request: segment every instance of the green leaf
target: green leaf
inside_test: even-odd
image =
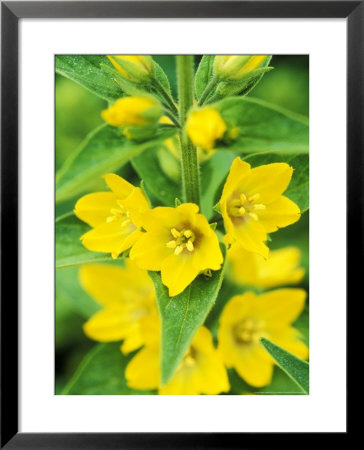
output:
[[[112,259],[110,254],[89,251],[81,244],[80,237],[91,229],[87,224],[86,224],[78,219],[72,212],[58,218],[55,225],[56,245],[56,268],[58,268],[82,264],[90,262],[111,261]]]
[[[204,55],[201,60],[195,75],[195,91],[197,100],[199,100],[207,85],[211,79],[213,74],[213,66],[215,55]]]
[[[294,170],[292,178],[288,187],[284,194],[298,205],[301,211],[304,212],[309,208],[309,155],[307,154],[268,153],[261,153],[247,156],[244,160],[249,163],[253,168],[261,165],[279,162],[284,162],[292,166]]]
[[[124,373],[127,365],[132,357],[132,355],[124,356],[120,350],[120,343],[108,343],[106,344],[98,344],[88,353],[76,371],[63,390],[62,395],[134,395],[151,394],[156,393],[153,391],[141,391],[128,388]]]
[[[241,378],[234,369],[228,370],[229,380],[231,388],[229,394],[248,395],[304,395],[304,393],[298,388],[296,383],[283,371],[279,367],[275,366],[271,383],[263,388],[257,388],[250,385]]]
[[[229,127],[238,127],[240,132],[237,138],[228,144],[221,143],[217,148],[220,149],[227,149],[234,152],[242,154],[272,151],[277,151],[291,153],[307,153],[309,144],[309,131],[308,120],[304,117],[285,110],[258,99],[247,97],[235,97],[233,98],[227,98],[219,102],[214,105],[220,112],[223,118],[227,123]]]
[[[161,167],[158,158],[158,153],[161,148],[155,147],[132,159],[132,165],[138,174],[143,180],[148,191],[157,199],[165,205],[175,207],[175,199],[181,197],[181,186],[168,177]]]
[[[112,74],[102,69],[101,64],[112,67],[107,57],[103,55],[56,55],[55,60],[56,72],[68,78],[84,87],[93,93],[106,100],[113,101],[123,96],[123,92],[119,86],[114,80]]]
[[[171,91],[170,84],[167,76],[159,64],[154,61],[155,78],[162,86],[167,92],[169,94],[172,96]],[[162,101],[164,101],[164,97],[160,97]]]
[[[215,204],[216,187],[221,185],[222,182],[224,182],[234,157],[234,155],[229,152],[217,152],[201,166],[201,187],[203,194],[201,202],[202,202],[201,209],[203,214],[209,219],[213,216],[213,207]]]
[[[56,201],[62,201],[80,194],[86,191],[96,178],[108,172],[112,172],[119,169],[133,158],[146,150],[158,145],[166,139],[175,133],[175,129],[169,128],[161,127],[153,138],[143,142],[137,142],[129,140],[121,134],[118,128],[106,125],[102,125],[90,134],[87,137],[76,151],[72,153],[58,172],[56,176]]]
[[[212,277],[207,277],[203,275],[198,276],[182,293],[174,297],[169,297],[167,288],[162,284],[160,274],[155,272],[148,272],[155,286],[158,307],[161,320],[162,332],[161,351],[162,355],[161,364],[161,375],[162,383],[165,384],[170,380],[186,352],[196,332],[203,324],[214,303],[220,288],[223,276],[223,270],[212,272]]]
[[[309,394],[309,365],[307,362],[300,359],[275,344],[264,338],[261,338],[260,341],[263,346],[267,352],[271,355],[280,368],[300,387],[305,394]]]

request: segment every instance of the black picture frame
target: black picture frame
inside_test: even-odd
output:
[[[1,282],[1,449],[113,449],[210,448],[269,448],[275,435],[268,433],[53,433],[18,433],[18,289],[18,151],[18,23],[21,18],[210,18],[347,18],[347,73],[348,77],[347,94],[347,300],[359,291],[358,284],[364,273],[363,258],[352,258],[354,253],[363,256],[363,197],[364,101],[364,1],[198,1],[194,2],[174,1],[121,1],[17,2],[1,2],[1,46],[2,50],[1,103]],[[297,435],[278,433],[281,447],[296,439]],[[311,437],[310,432],[300,436],[300,446]],[[335,439],[348,438],[347,433],[338,433]]]

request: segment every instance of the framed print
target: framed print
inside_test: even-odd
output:
[[[347,438],[346,305],[362,267],[349,259],[353,249],[362,248],[362,188],[363,2],[117,2],[2,2],[2,124],[1,447],[8,448],[233,448],[260,446],[277,435],[288,444],[297,432],[306,440],[313,433],[335,433]]]

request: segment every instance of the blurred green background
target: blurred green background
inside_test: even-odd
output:
[[[62,290],[57,287],[56,304],[56,331],[55,335],[56,347],[55,361],[56,379],[56,393],[60,393],[88,351],[93,347],[94,343],[84,336],[81,325],[87,320],[80,307],[80,299],[88,304],[93,301],[77,285],[77,268],[58,269],[57,274]],[[59,75],[56,75],[55,110],[56,115],[55,126],[56,133],[55,140],[55,159],[56,171],[60,168],[67,158],[83,140],[89,132],[102,123],[100,115],[101,110],[107,107],[107,103],[75,83]],[[248,95],[260,98],[295,112],[308,116],[309,110],[309,56],[291,55],[273,56],[271,64],[275,69],[265,75],[260,84]],[[290,244],[294,243],[301,248],[303,256],[302,264],[306,270],[305,279],[300,286],[308,290],[308,213],[305,213],[300,221],[272,236],[271,248],[277,248],[289,241]],[[170,81],[173,93],[176,97],[175,57],[171,55],[155,55],[155,60],[162,66]],[[56,216],[73,210],[74,199],[56,206]],[[308,337],[308,312],[306,311],[301,317],[297,326]],[[131,166],[128,165],[122,169],[122,174],[131,180],[136,176]],[[72,299],[77,294],[77,308]],[[241,389],[249,391],[249,387],[243,384]],[[201,57],[196,56],[196,67]],[[100,189],[104,186],[101,180]]]

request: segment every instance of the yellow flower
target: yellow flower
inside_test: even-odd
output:
[[[237,80],[244,78],[248,74],[259,68],[268,56],[269,55],[216,55],[214,61],[214,73],[222,79],[226,79]]]
[[[298,318],[303,309],[306,295],[305,290],[289,288],[280,289],[258,296],[250,292],[233,297],[226,305],[220,318],[220,325],[218,333],[218,349],[227,367],[235,369],[242,378],[252,386],[261,387],[269,384],[272,377],[274,361],[259,342],[259,338],[264,337],[270,340],[300,358],[307,359],[308,355],[308,350],[306,346],[300,339],[300,333],[290,325]]]
[[[213,150],[216,141],[222,138],[227,128],[227,127],[219,112],[214,107],[202,107],[204,108],[195,109],[189,114],[186,123],[186,129],[187,133],[194,145],[205,150]]]
[[[267,233],[275,232],[280,228],[285,227],[298,221],[300,217],[300,210],[294,202],[281,194],[285,191],[292,177],[293,169],[287,163],[275,163],[264,165],[251,169],[250,165],[237,157],[233,162],[223,190],[222,196],[219,203],[226,231],[225,242],[229,243],[238,242],[246,251],[258,253],[264,257],[268,257],[269,249],[264,243],[267,239]]]
[[[236,243],[232,245],[227,254],[232,266],[232,274],[235,282],[239,284],[254,286],[265,289],[283,285],[298,283],[304,277],[304,269],[299,266],[301,255],[300,250],[296,247],[288,247],[270,251],[269,259],[265,259],[259,254],[247,252],[240,244]]]
[[[88,249],[92,251],[111,253],[113,258],[117,258],[119,254],[131,247],[142,234],[140,230],[141,224],[141,213],[150,208],[148,202],[140,188],[135,187],[122,178],[114,174],[108,174],[103,177],[112,192],[102,192],[89,194],[84,196],[77,201],[74,211],[77,217],[90,225],[93,229],[81,236],[82,243]]]
[[[160,329],[158,319],[150,317],[141,319],[145,345],[130,362],[127,367],[125,374],[129,387],[136,389],[158,389],[160,395],[197,395],[201,394],[214,395],[228,391],[230,387],[226,371],[217,351],[213,345],[211,334],[207,328],[201,327],[197,332],[184,358],[170,381],[164,386],[160,387]]]
[[[220,269],[223,259],[217,236],[211,228],[207,220],[202,214],[198,214],[199,209],[197,205],[190,203],[185,203],[176,208],[168,207],[158,207],[143,214],[143,228],[147,231],[138,240],[130,252],[130,258],[136,262],[141,268],[154,271],[161,271],[162,281],[169,289],[169,295],[174,296],[182,292],[197,276],[200,272],[209,269],[216,270]]]
[[[102,111],[102,118],[109,124],[113,126],[133,126],[146,125],[158,121],[162,114],[162,108],[160,104],[156,99],[149,97],[124,97],[119,99],[111,106],[107,109]]]
[[[149,79],[153,74],[153,61],[151,57],[147,55],[108,55],[108,58],[113,65],[116,69],[121,75],[129,80],[136,82],[145,81]]]
[[[127,258],[125,268],[110,265],[94,264],[82,266],[79,272],[80,283],[87,293],[99,303],[103,308],[89,319],[84,325],[84,333],[92,339],[102,342],[108,342],[124,340],[121,349],[125,354],[141,347],[144,343],[140,325],[140,318],[151,315],[156,314],[154,286],[146,272],[140,269]]]

